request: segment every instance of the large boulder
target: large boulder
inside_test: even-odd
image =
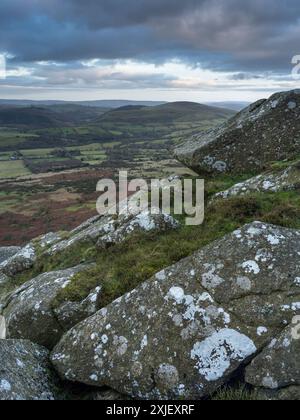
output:
[[[179,223],[172,217],[163,213],[152,215],[148,210],[142,212],[125,223],[122,224],[113,232],[106,235],[98,239],[97,246],[101,248],[106,248],[110,246],[124,242],[128,237],[136,233],[143,232],[157,231],[162,232],[172,229],[175,229],[179,227]]]
[[[293,389],[293,393],[298,395],[298,399],[300,399],[300,337],[293,325],[289,325],[278,337],[274,338],[268,347],[252,361],[251,365],[246,370],[246,381],[250,384],[261,389],[265,389],[265,394],[271,396],[273,391],[274,395],[278,394],[282,396],[282,391],[288,388]],[[300,301],[299,308],[300,310]]]
[[[22,249],[19,247],[11,246],[13,247],[0,247],[0,264],[12,257]]]
[[[98,309],[97,304],[100,293],[102,288],[98,288],[94,291],[85,299],[81,303],[65,302],[55,307],[55,300],[59,292],[67,286],[75,275],[80,272],[90,267],[82,265],[77,267],[55,272],[45,273],[32,280],[27,282],[11,294],[6,301],[4,305],[3,312],[6,322],[6,330],[7,338],[22,339],[27,339],[50,349],[57,343],[63,334],[65,332],[80,321],[95,313]]]
[[[139,231],[147,232],[154,231],[164,231],[177,228],[180,224],[172,217],[162,213],[158,215],[153,215],[148,211],[143,211],[137,215],[129,212],[122,213],[117,216],[97,216],[89,220],[70,233],[69,238],[55,244],[46,251],[46,255],[53,255],[65,251],[80,243],[89,242],[100,247],[105,247],[122,242],[135,233]]]
[[[278,172],[271,172],[254,177],[244,182],[235,185],[229,189],[225,191],[216,194],[213,198],[213,200],[218,199],[226,199],[237,196],[242,196],[253,193],[273,193],[283,191],[291,191],[300,190],[300,164],[296,164],[282,171]]]
[[[0,400],[53,400],[60,399],[62,390],[60,388],[58,379],[52,369],[49,359],[49,354],[47,350],[42,347],[33,344],[28,341],[16,340],[0,340],[0,358],[1,362],[0,377]]]
[[[36,250],[33,244],[30,243],[21,249],[11,257],[4,261],[0,265],[0,273],[1,273],[7,276],[12,277],[32,267],[36,259]]]
[[[264,170],[267,164],[271,162],[294,158],[299,156],[300,138],[300,90],[275,94],[268,100],[262,100],[253,104],[217,128],[210,131],[205,134],[201,133],[194,136],[175,150],[175,155],[178,160],[200,174],[241,173]]]
[[[283,330],[300,311],[300,291],[299,287],[300,269],[300,232],[255,222],[208,246],[186,259],[162,271],[148,281],[76,326],[64,336],[52,353],[52,361],[62,378],[90,385],[107,386],[135,398],[149,399],[200,398],[211,394],[230,379],[240,367],[247,363],[271,341],[273,337]]]

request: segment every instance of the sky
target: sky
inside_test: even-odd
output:
[[[116,99],[174,101],[183,100],[202,102],[215,101],[251,101],[270,96],[273,92],[294,89],[300,86],[300,77],[292,76],[292,58],[298,55],[300,60],[300,0],[62,0],[0,0],[0,67],[4,56],[6,61],[6,73],[0,71],[0,98],[82,100]]]

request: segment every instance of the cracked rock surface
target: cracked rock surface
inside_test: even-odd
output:
[[[54,308],[53,304],[58,293],[68,285],[73,277],[78,273],[87,269],[88,266],[83,265],[69,269],[42,274],[36,278],[24,284],[7,298],[2,312],[6,320],[6,330],[7,338],[22,339],[27,339],[33,342],[44,346],[50,349],[57,343],[63,334],[65,332],[77,323],[96,312],[97,308],[97,302],[101,289],[97,288],[94,292],[83,301],[79,303],[65,302],[61,306]]]
[[[60,399],[60,395],[62,391],[59,386],[59,382],[49,361],[49,352],[42,347],[23,340],[0,340],[0,358],[1,362],[0,375],[0,400],[51,400]]]

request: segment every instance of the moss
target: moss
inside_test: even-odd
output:
[[[288,168],[293,165],[296,165],[300,163],[300,155],[298,158],[291,160],[286,160],[274,162],[271,163],[269,169],[273,171],[281,171]]]

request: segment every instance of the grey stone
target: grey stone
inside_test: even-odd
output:
[[[194,136],[175,150],[175,157],[184,164],[202,175],[226,173],[244,173],[248,171],[263,171],[270,162],[287,159],[291,160],[299,157],[300,137],[300,90],[278,93],[267,100],[262,100],[253,104],[219,127],[204,134],[202,133]],[[292,109],[289,105],[292,101],[294,105]]]
[[[144,211],[131,219],[126,223],[123,224],[113,232],[102,237],[97,241],[97,246],[101,248],[106,248],[110,246],[124,242],[128,238],[136,233],[141,232],[145,232],[156,231],[163,232],[169,230],[178,228],[180,225],[173,217],[162,213],[156,215],[152,215],[149,211]]]
[[[271,172],[266,174],[262,174],[256,177],[250,179],[246,181],[235,185],[229,189],[225,191],[219,193],[214,196],[212,200],[219,199],[226,199],[237,196],[243,196],[252,193],[271,193],[283,191],[291,191],[300,189],[300,164],[296,164],[282,171],[278,172]]]
[[[33,344],[28,341],[18,340],[0,340],[0,358],[1,362],[0,375],[0,400],[4,401],[9,400],[53,400],[60,399],[61,390],[59,386],[59,381],[52,369],[49,359],[49,354],[47,350],[42,347]]]
[[[300,336],[296,334],[296,330],[293,325],[289,325],[278,337],[274,338],[267,348],[253,360],[250,366],[246,370],[246,381],[250,384],[257,387],[272,390],[279,390],[293,386],[300,386]],[[300,302],[298,302],[299,310],[300,312]]]
[[[21,247],[17,247],[13,246],[11,247],[0,247],[0,264],[4,262],[15,255],[17,253],[21,250]]]
[[[32,267],[36,259],[36,252],[35,247],[31,244],[27,244],[24,248],[20,249],[17,253],[5,261],[0,264],[0,272],[8,276],[12,277]]]
[[[210,245],[191,256],[162,271],[148,281],[76,326],[64,336],[52,353],[52,361],[62,378],[96,386],[107,386],[133,398],[152,399],[200,398],[210,395],[229,380],[238,369],[257,355],[276,335],[282,331],[300,311],[300,263],[299,259],[300,245],[300,232],[255,222]]]
[[[98,296],[96,291],[80,304],[63,303],[61,307],[54,307],[54,303],[58,293],[68,285],[76,274],[90,267],[82,265],[77,267],[55,272],[45,273],[32,280],[27,282],[9,296],[4,305],[3,314],[6,320],[7,337],[17,339],[27,339],[33,342],[44,346],[50,349],[58,342],[64,332],[81,320],[95,312],[97,309],[96,305]]]

